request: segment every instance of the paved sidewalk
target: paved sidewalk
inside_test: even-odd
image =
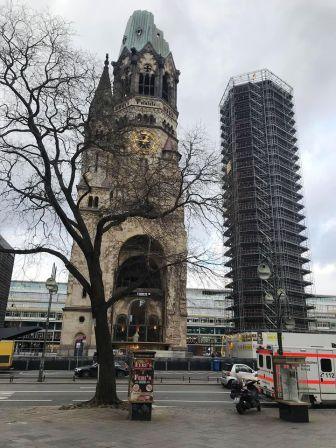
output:
[[[72,410],[63,411],[57,407],[46,407],[20,409],[4,408],[0,409],[0,422],[1,446],[8,448],[120,448],[144,447],[149,448],[215,448],[219,447],[242,448],[259,448],[259,446],[277,448],[330,448],[335,446],[335,432],[336,410],[327,409],[310,411],[311,422],[307,424],[298,424],[279,421],[277,409],[263,409],[261,413],[251,412],[241,416],[236,413],[234,407],[219,409],[206,408],[200,409],[190,408],[158,407],[153,410],[153,420],[149,422],[136,422],[127,420],[126,412],[107,408]]]

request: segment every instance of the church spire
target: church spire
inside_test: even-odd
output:
[[[101,76],[90,107],[90,114],[91,118],[98,118],[110,114],[112,111],[111,107],[113,102],[112,97],[111,83],[109,73],[109,56],[107,52],[105,60],[103,71]]]

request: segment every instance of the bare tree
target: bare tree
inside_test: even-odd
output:
[[[83,287],[90,297],[92,312],[96,322],[95,332],[100,361],[99,379],[92,404],[118,404],[111,337],[107,317],[108,308],[117,300],[138,286],[134,284],[110,294],[105,291],[102,274],[101,259],[102,241],[106,232],[130,219],[161,222],[163,231],[169,231],[169,223],[179,214],[191,223],[193,219],[206,224],[216,225],[221,203],[221,194],[219,186],[219,161],[216,152],[209,152],[199,129],[189,133],[180,144],[181,159],[179,163],[157,157],[149,161],[140,154],[134,154],[128,149],[127,128],[97,131],[97,124],[91,119],[92,105],[96,84],[95,62],[89,55],[73,48],[71,44],[72,32],[70,26],[60,18],[44,14],[37,14],[25,8],[11,7],[0,10],[0,168],[1,196],[9,208],[29,220],[30,237],[25,247],[13,249],[16,254],[48,253],[60,259],[68,271]],[[102,154],[101,163],[108,163],[114,175],[108,200],[102,202],[95,216],[94,227],[83,211],[83,202],[91,192],[93,180],[91,167],[93,155]],[[197,271],[212,271],[213,265],[204,251],[197,253],[177,253],[162,262],[161,267],[188,263]],[[68,243],[62,240],[68,236],[73,241],[84,261],[83,269],[70,260]],[[77,194],[76,186],[79,181],[80,187]]]

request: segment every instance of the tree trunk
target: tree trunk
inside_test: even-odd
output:
[[[111,340],[111,336],[108,325],[107,314],[105,307],[97,311],[96,316],[96,325],[95,329],[97,353],[98,353],[99,371],[95,396],[92,401],[97,405],[103,404],[116,405],[120,403],[116,390],[116,381],[113,350]]]

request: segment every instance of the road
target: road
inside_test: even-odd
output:
[[[94,393],[95,387],[95,383],[83,382],[79,381],[75,383],[51,384],[45,383],[39,384],[35,383],[5,384],[0,384],[0,408],[6,407],[41,406],[60,405],[74,403],[90,399]],[[217,406],[234,406],[229,396],[229,391],[216,384],[206,385],[179,385],[163,384],[155,386],[155,405],[163,407],[181,405],[190,407]],[[120,398],[127,399],[127,381],[118,382],[117,388]]]
[[[219,372],[205,371],[155,371],[155,377],[156,383],[195,383],[206,383],[219,384],[221,373]],[[36,382],[38,371],[30,370],[28,371],[11,371],[10,373],[0,372],[0,384],[9,382],[10,377],[13,376],[13,381],[16,383],[27,382]],[[46,382],[50,383],[71,382],[73,378],[73,371],[63,370],[45,371]],[[90,381],[90,379],[85,379],[85,381]]]

